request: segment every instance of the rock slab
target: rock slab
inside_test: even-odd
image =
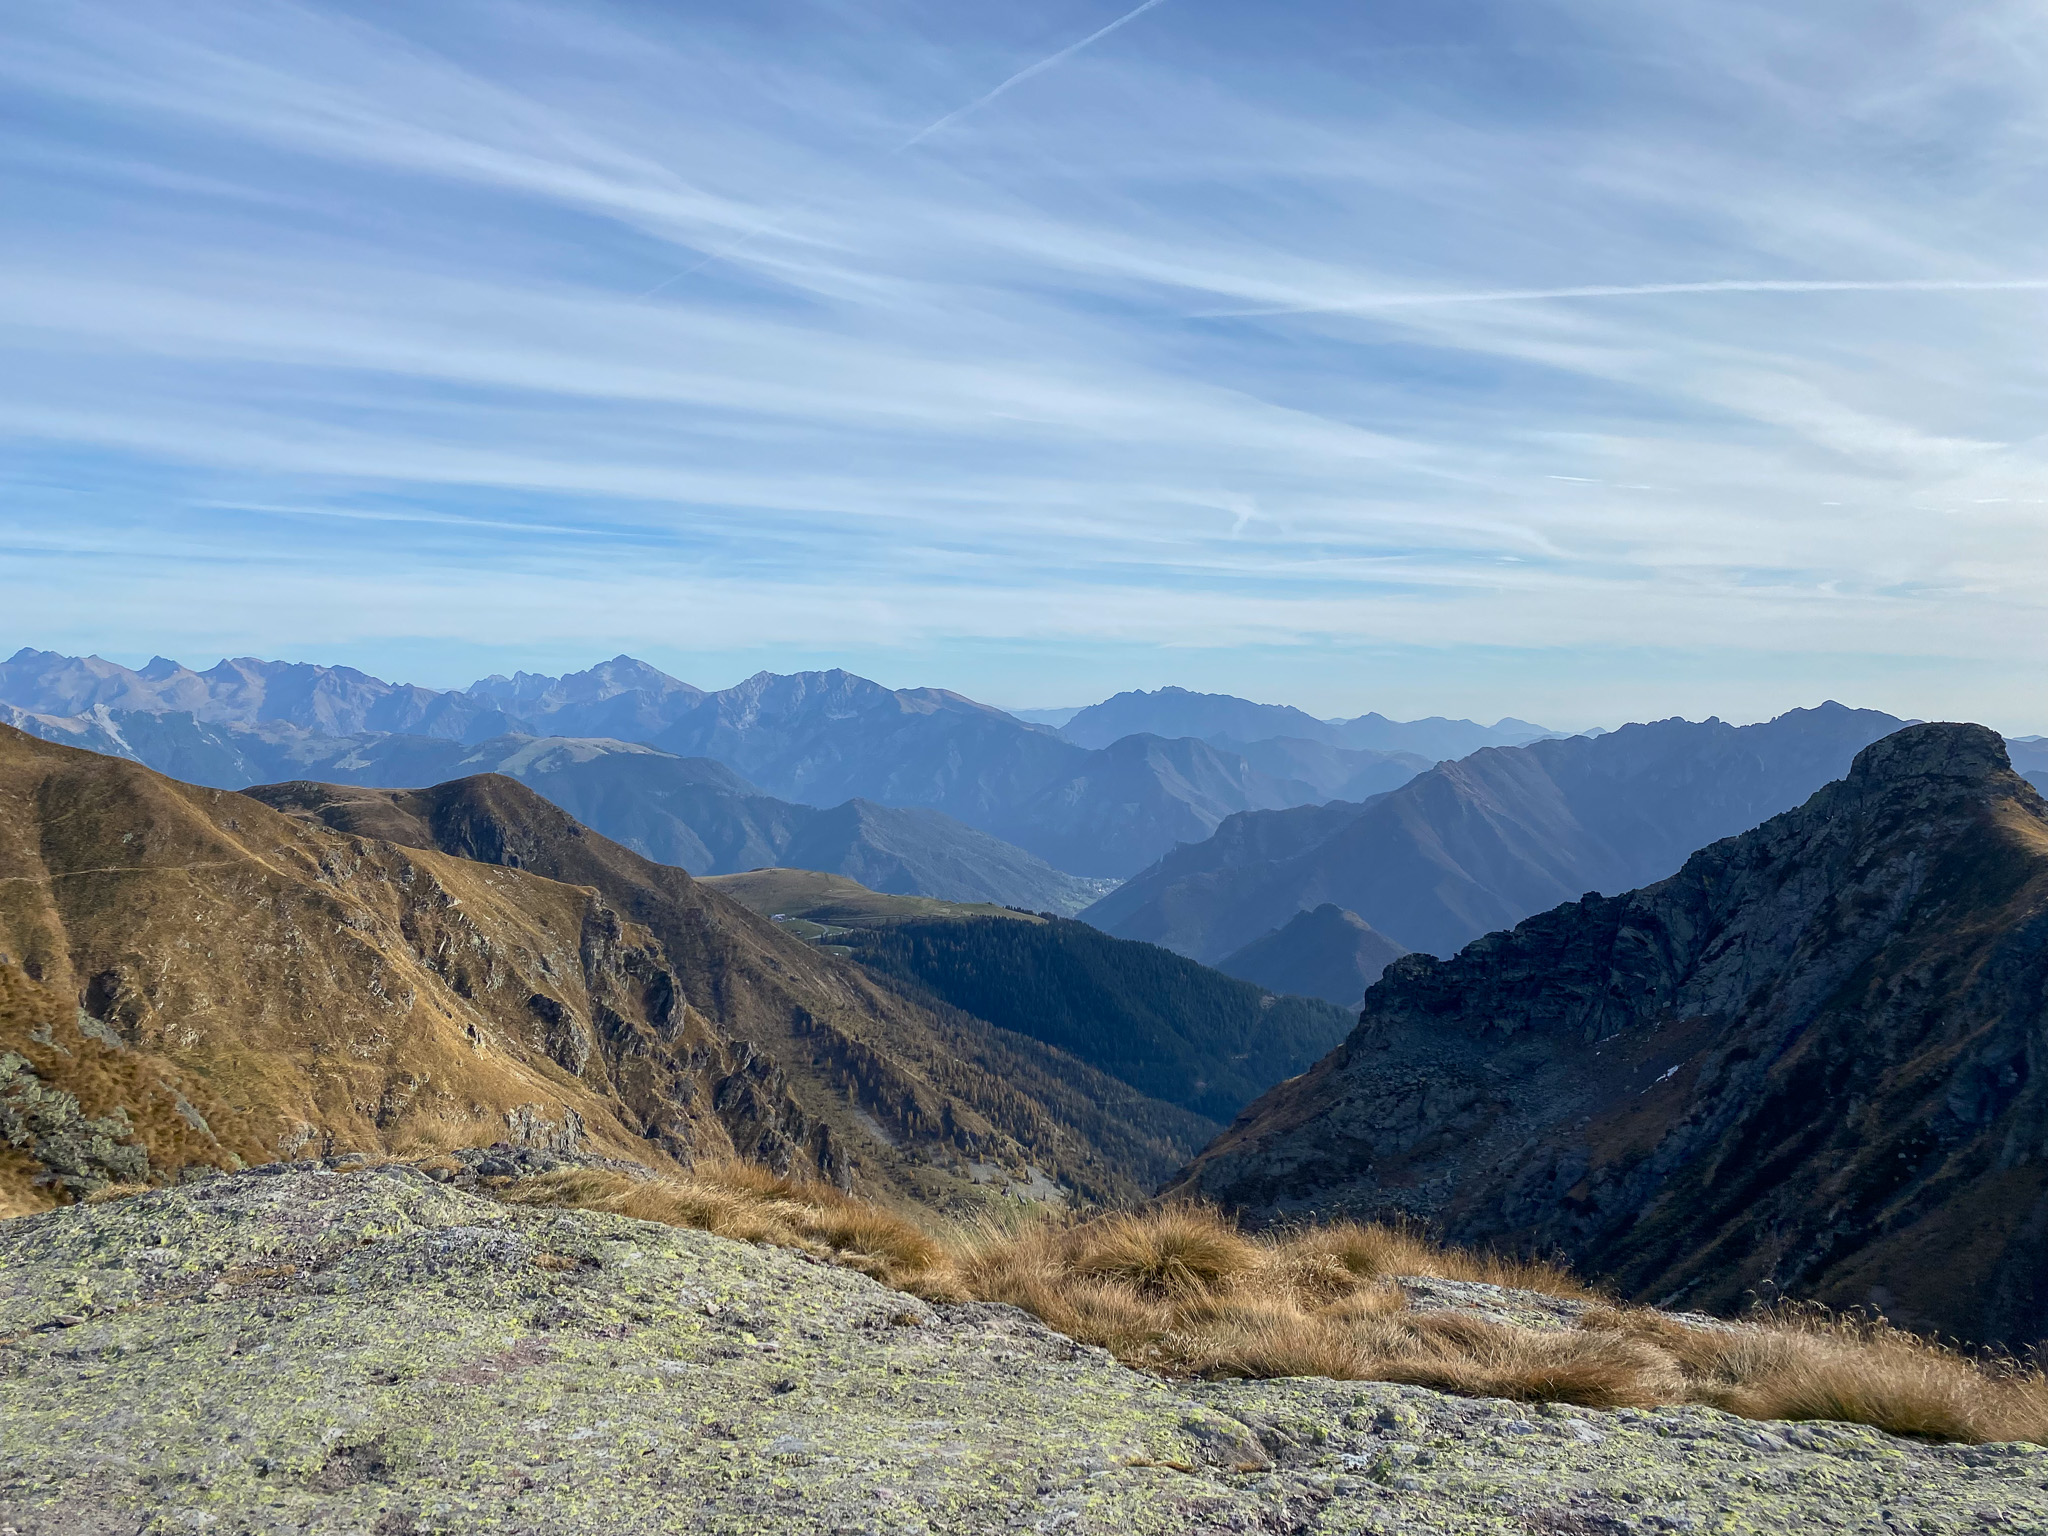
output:
[[[189,1531],[464,1536],[474,1533],[1151,1533],[1578,1533],[1871,1531],[2048,1532],[2048,1452],[2034,1446],[1935,1447],[1837,1424],[1757,1424],[1701,1409],[1617,1413],[1451,1398],[1414,1388],[1323,1379],[1175,1384],[1134,1372],[1006,1307],[934,1307],[796,1254],[609,1216],[505,1206],[396,1167],[347,1174],[301,1163],[0,1222],[0,1533],[11,1536],[126,1536]]]

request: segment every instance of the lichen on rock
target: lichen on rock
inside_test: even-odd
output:
[[[874,1532],[1574,1532],[2048,1529],[2048,1452],[2032,1446],[1932,1447],[1855,1426],[1757,1424],[1705,1409],[1599,1412],[1447,1397],[1420,1388],[1324,1380],[1174,1383],[1133,1371],[1005,1306],[932,1306],[802,1255],[602,1214],[499,1205],[400,1166],[349,1173],[304,1164],[240,1173],[99,1205],[69,1206],[0,1225],[0,1525],[20,1536],[189,1531],[437,1533]]]

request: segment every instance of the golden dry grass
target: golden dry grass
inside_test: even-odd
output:
[[[1666,1352],[1684,1373],[1687,1398],[1756,1419],[1827,1420],[1870,1423],[1899,1434],[1971,1442],[2028,1440],[2048,1444],[2048,1376],[2007,1359],[1973,1359],[1876,1320],[1835,1314],[1818,1307],[1789,1305],[1760,1311],[1737,1326],[1714,1329],[1689,1327],[1663,1315],[1640,1309],[1588,1313],[1584,1325],[1627,1334]]]
[[[1408,1229],[1347,1223],[1247,1236],[1213,1210],[1183,1203],[1094,1216],[933,1228],[924,1218],[741,1163],[696,1167],[681,1179],[638,1179],[606,1170],[569,1170],[520,1181],[494,1193],[516,1203],[585,1207],[810,1251],[931,1301],[975,1299],[1016,1305],[1067,1336],[1106,1348],[1130,1365],[1182,1376],[1312,1376],[1407,1383],[1459,1394],[1606,1407],[1700,1403],[1756,1419],[1829,1419],[1871,1424],[1898,1434],[1974,1442],[2019,1439],[2048,1443],[2048,1377],[2010,1362],[1979,1362],[1891,1327],[1804,1307],[1763,1311],[1740,1323],[1700,1328],[1647,1309],[1616,1307],[1557,1266],[1445,1248]],[[1576,1326],[1522,1326],[1461,1311],[1412,1309],[1397,1276],[1481,1281],[1585,1303]]]
[[[641,1180],[603,1169],[564,1170],[520,1181],[492,1193],[512,1203],[574,1206],[703,1230],[741,1241],[765,1242],[821,1254],[902,1289],[943,1288],[948,1256],[940,1241],[918,1224],[883,1207],[820,1183],[801,1182],[746,1163],[698,1166],[682,1178]]]

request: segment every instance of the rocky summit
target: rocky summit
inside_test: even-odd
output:
[[[463,1536],[473,1533],[985,1533],[1456,1533],[1545,1536],[1573,1533],[2048,1530],[2048,1451],[2029,1445],[1933,1447],[1842,1424],[1758,1424],[1703,1409],[1610,1412],[1447,1397],[1420,1388],[1324,1380],[1175,1382],[1133,1372],[1003,1306],[932,1306],[800,1255],[617,1217],[504,1205],[400,1165],[346,1172],[312,1163],[275,1166],[0,1223],[0,1530],[12,1536],[138,1536],[187,1531]]]
[[[1757,1292],[1872,1306],[1909,1327],[2022,1348],[2048,1335],[2048,1078],[2040,1058],[2048,984],[2048,803],[2011,769],[2000,737],[1980,726],[1932,724],[1905,728],[1862,750],[1846,777],[1750,832],[1703,848],[1670,880],[1617,898],[1587,897],[1475,942],[1450,962],[1419,954],[1396,961],[1367,996],[1358,1028],[1315,1069],[1270,1091],[1184,1173],[1179,1186],[1267,1218],[1307,1210],[1421,1218],[1460,1242],[1554,1250],[1644,1300],[1730,1310]]]

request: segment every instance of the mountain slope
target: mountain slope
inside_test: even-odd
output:
[[[1180,1187],[1265,1214],[1302,1209],[1420,1216],[1461,1240],[1558,1249],[1637,1296],[1728,1309],[1753,1289],[1877,1307],[1907,1325],[2022,1347],[2048,1335],[2048,1074],[2038,1069],[2048,1010],[2048,802],[2011,770],[2000,739],[1980,726],[1924,725],[1901,730],[1859,753],[1847,777],[1753,831],[1700,850],[1674,877],[1639,892],[1567,904],[1472,945],[1451,962],[1415,955],[1396,963],[1367,997],[1358,1028],[1313,1071],[1270,1092],[1185,1172]]]
[[[652,933],[683,977],[715,1000],[706,1009],[739,1041],[738,1051],[787,1087],[826,1146],[826,1172],[841,1148],[882,1141],[899,1155],[879,1174],[924,1199],[949,1197],[941,1171],[974,1161],[1020,1169],[1026,1161],[1095,1199],[1124,1198],[1164,1174],[1163,1159],[1198,1144],[1206,1125],[1169,1105],[1148,1100],[1072,1057],[954,1010],[932,1010],[873,980],[862,968],[794,939],[710,886],[595,835],[517,782],[493,774],[418,791],[379,791],[307,784],[273,786],[248,793],[326,827],[536,873],[591,890]]]
[[[1172,740],[1138,734],[1086,754],[991,823],[993,830],[1062,868],[1087,877],[1122,878],[1144,868],[1163,849],[1207,838],[1224,817],[1240,810],[1295,805],[1318,798],[1313,786],[1263,775],[1238,757],[1191,738]]]
[[[967,1188],[958,1172],[971,1162],[1037,1169],[1098,1198],[1128,1197],[1168,1169],[1186,1133],[1117,1083],[1030,1040],[919,1007],[843,960],[796,941],[727,899],[588,831],[515,781],[494,776],[418,793],[286,786],[261,800],[177,783],[136,765],[0,730],[0,968],[9,975],[0,1021],[1,1098],[56,1107],[45,1130],[8,1131],[18,1195],[35,1172],[112,1177],[99,1143],[136,1147],[161,1171],[195,1160],[263,1160],[305,1147],[477,1145],[502,1138],[660,1160],[739,1154],[880,1190],[944,1200]],[[66,1125],[126,1116],[140,1140]]]
[[[1373,929],[1361,918],[1328,902],[1314,909],[1297,913],[1288,923],[1218,962],[1218,970],[1273,991],[1320,998],[1350,1011],[1391,962],[1409,951]]]
[[[1070,1053],[1146,1094],[1217,1121],[1226,1121],[1262,1088],[1304,1069],[1341,1037],[1350,1023],[1348,1014],[1319,1000],[1274,995],[1156,947],[1110,938],[1081,923],[1062,920],[1026,923],[997,918],[934,919],[914,918],[858,927],[836,940],[863,964],[918,987],[947,1004]]]
[[[1300,809],[1232,821],[1210,843],[1177,850],[1084,913],[1084,919],[1120,936],[1151,940],[1212,963],[1292,918],[1294,913],[1330,902],[1357,913],[1378,931],[1412,949],[1448,956],[1472,939],[1590,890],[1623,891],[1670,874],[1691,850],[1790,807],[1845,770],[1855,751],[1901,724],[1891,716],[1829,704],[1747,727],[1676,720],[1629,726],[1597,738],[1550,739],[1515,748],[1490,748],[1433,769],[1355,809]]]
[[[1227,695],[1198,693],[1170,685],[1151,692],[1133,689],[1079,711],[1061,727],[1061,734],[1082,747],[1100,748],[1129,735],[1211,738],[1221,736],[1248,742],[1286,736],[1326,743],[1330,740],[1326,723],[1294,707],[1261,704]]]

